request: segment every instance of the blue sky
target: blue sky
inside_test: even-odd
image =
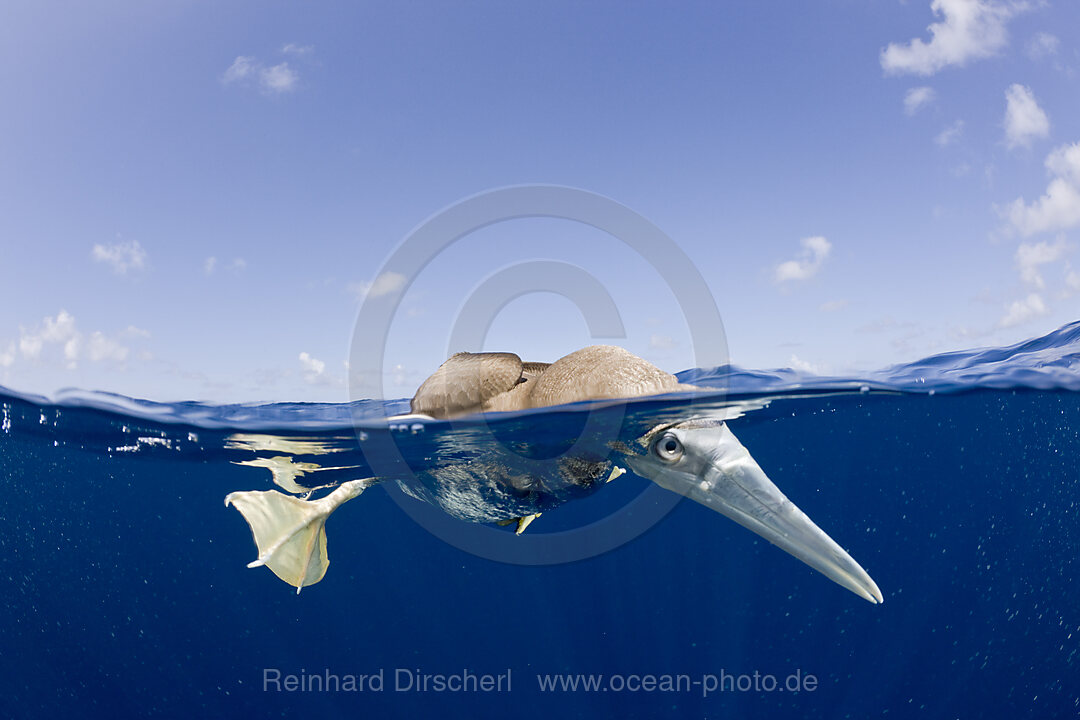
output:
[[[345,369],[360,297],[397,289],[394,277],[376,280],[383,262],[413,228],[444,207],[491,188],[530,183],[566,184],[610,197],[653,221],[681,246],[708,282],[724,319],[732,362],[751,367],[793,366],[832,374],[866,370],[951,349],[1012,343],[1077,319],[1080,291],[1080,6],[1070,2],[834,0],[791,5],[776,3],[312,3],[50,2],[9,2],[0,29],[0,213],[0,385],[48,395],[63,387],[99,389],[162,400],[346,400]],[[634,251],[598,231],[561,220],[520,220],[477,231],[436,259],[408,288],[386,350],[387,396],[405,396],[446,357],[448,329],[471,291],[500,267],[539,258],[573,263],[596,277],[614,298],[626,325],[625,346],[674,372],[693,364],[686,325],[667,285]],[[517,299],[498,315],[485,346],[549,361],[592,340],[580,313],[567,299],[545,292]]]

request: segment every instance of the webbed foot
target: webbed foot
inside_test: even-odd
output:
[[[515,535],[521,535],[528,526],[538,517],[543,513],[536,513],[527,516],[516,518],[511,518],[497,521],[496,524],[500,526],[507,526],[516,523],[517,527],[515,531]]]
[[[249,568],[266,565],[282,580],[296,587],[298,594],[302,587],[318,583],[324,576],[328,566],[325,529],[326,520],[341,504],[357,496],[374,483],[373,479],[347,481],[325,497],[318,500],[299,499],[273,490],[236,492],[229,494],[225,499],[226,506],[235,505],[249,524],[259,552],[258,559],[248,564]]]

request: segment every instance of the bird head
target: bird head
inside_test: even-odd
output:
[[[772,543],[856,594],[873,603],[880,603],[883,599],[880,590],[863,568],[779,490],[722,420],[713,418],[696,418],[672,424],[658,425],[642,436],[625,460],[635,473],[726,516]]]

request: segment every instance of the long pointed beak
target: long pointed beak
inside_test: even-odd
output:
[[[684,473],[663,475],[652,479],[665,488],[681,494],[726,516],[794,556],[842,586],[873,603],[883,603],[883,597],[877,585],[860,565],[778,489],[725,424],[718,444],[710,453],[699,477]]]

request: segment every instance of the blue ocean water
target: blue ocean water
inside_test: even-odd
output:
[[[693,396],[526,412],[466,423],[412,423],[388,428],[382,418],[407,410],[407,402],[238,406],[152,403],[99,393],[71,392],[47,399],[0,389],[0,576],[6,583],[0,659],[1,717],[491,717],[809,717],[1076,717],[1080,712],[1080,471],[1080,322],[1016,346],[945,354],[858,378],[824,378],[726,367],[682,372],[681,379],[707,389]],[[331,565],[325,579],[298,595],[264,568],[247,569],[256,552],[247,525],[222,499],[231,491],[274,489],[273,460],[324,467],[292,478],[302,486],[333,485],[371,471],[363,444],[381,433],[394,437],[409,463],[491,440],[536,454],[557,453],[592,414],[611,418],[621,438],[667,417],[724,409],[740,414],[728,424],[778,486],[867,569],[882,589],[884,605],[870,605],[722,516],[686,500],[641,534],[614,549],[570,563],[497,562],[442,541],[404,510],[410,499],[376,486],[338,511],[327,524]],[[520,538],[502,529],[496,540],[508,544],[580,528],[649,501],[647,481],[629,475],[544,515]]]

